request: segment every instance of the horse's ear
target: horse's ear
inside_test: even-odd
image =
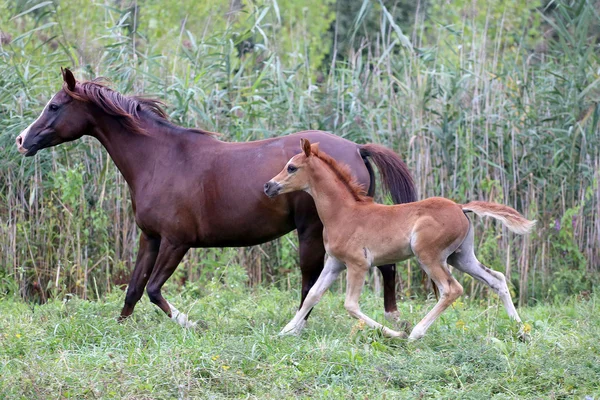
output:
[[[319,153],[319,142],[311,144],[310,149],[311,147],[311,152],[316,155],[320,154]]]
[[[76,80],[72,72],[67,68],[63,69],[61,66],[61,70],[64,82],[67,84],[68,89],[72,91],[75,89],[76,81]]]
[[[308,139],[301,138],[301,146],[307,158],[308,157],[311,155],[311,145]]]

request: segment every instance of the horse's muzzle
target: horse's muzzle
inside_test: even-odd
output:
[[[272,181],[270,181],[264,184],[264,192],[268,197],[272,198],[278,195],[281,189],[281,185],[279,183]]]

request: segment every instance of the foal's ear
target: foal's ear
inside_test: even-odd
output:
[[[63,69],[61,66],[61,70],[64,82],[67,84],[68,89],[72,91],[75,89],[76,81],[76,80],[72,72],[67,68]]]
[[[301,146],[307,158],[308,157],[311,155],[311,145],[308,139],[301,138]]]

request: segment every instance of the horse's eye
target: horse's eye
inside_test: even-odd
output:
[[[49,110],[52,111],[57,111],[59,108],[59,106],[55,104],[50,104],[49,106]]]
[[[287,169],[288,174],[289,173],[293,173],[296,172],[298,168],[297,167],[293,165],[289,165]]]

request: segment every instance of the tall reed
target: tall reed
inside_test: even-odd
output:
[[[224,140],[242,141],[282,135],[303,129],[323,129],[359,142],[379,142],[400,153],[414,172],[420,197],[439,195],[463,202],[480,198],[507,204],[540,221],[534,234],[516,238],[491,221],[476,221],[479,257],[491,267],[506,272],[521,304],[591,291],[600,267],[600,199],[599,178],[600,56],[596,50],[600,17],[589,1],[561,1],[552,15],[530,8],[531,18],[514,19],[505,13],[482,16],[471,4],[452,26],[431,19],[419,6],[412,37],[401,31],[389,11],[379,4],[370,11],[379,13],[379,29],[349,43],[350,54],[332,57],[325,65],[310,61],[316,51],[309,34],[317,35],[307,19],[297,15],[288,25],[285,12],[275,0],[228,15],[226,5],[214,10],[187,0],[172,12],[150,2],[132,8],[84,2],[20,4],[3,13],[0,54],[0,291],[44,299],[48,296],[71,293],[87,298],[100,296],[116,284],[125,284],[136,253],[137,229],[131,213],[127,186],[101,146],[91,138],[43,151],[34,158],[23,158],[15,151],[14,138],[40,111],[43,104],[60,86],[59,66],[74,66],[79,78],[108,77],[117,91],[153,94],[165,100],[175,123],[222,132]],[[218,276],[228,264],[243,264],[251,284],[274,283],[283,288],[298,286],[296,239],[294,233],[273,243],[242,250],[201,249],[190,252],[172,281],[201,283]],[[399,267],[403,295],[420,292],[420,274],[414,262]],[[462,282],[470,296],[477,296],[484,288],[466,276]],[[551,33],[533,40],[528,30],[545,26]],[[360,27],[363,11],[362,7],[355,24]],[[188,8],[204,15],[183,13]]]

